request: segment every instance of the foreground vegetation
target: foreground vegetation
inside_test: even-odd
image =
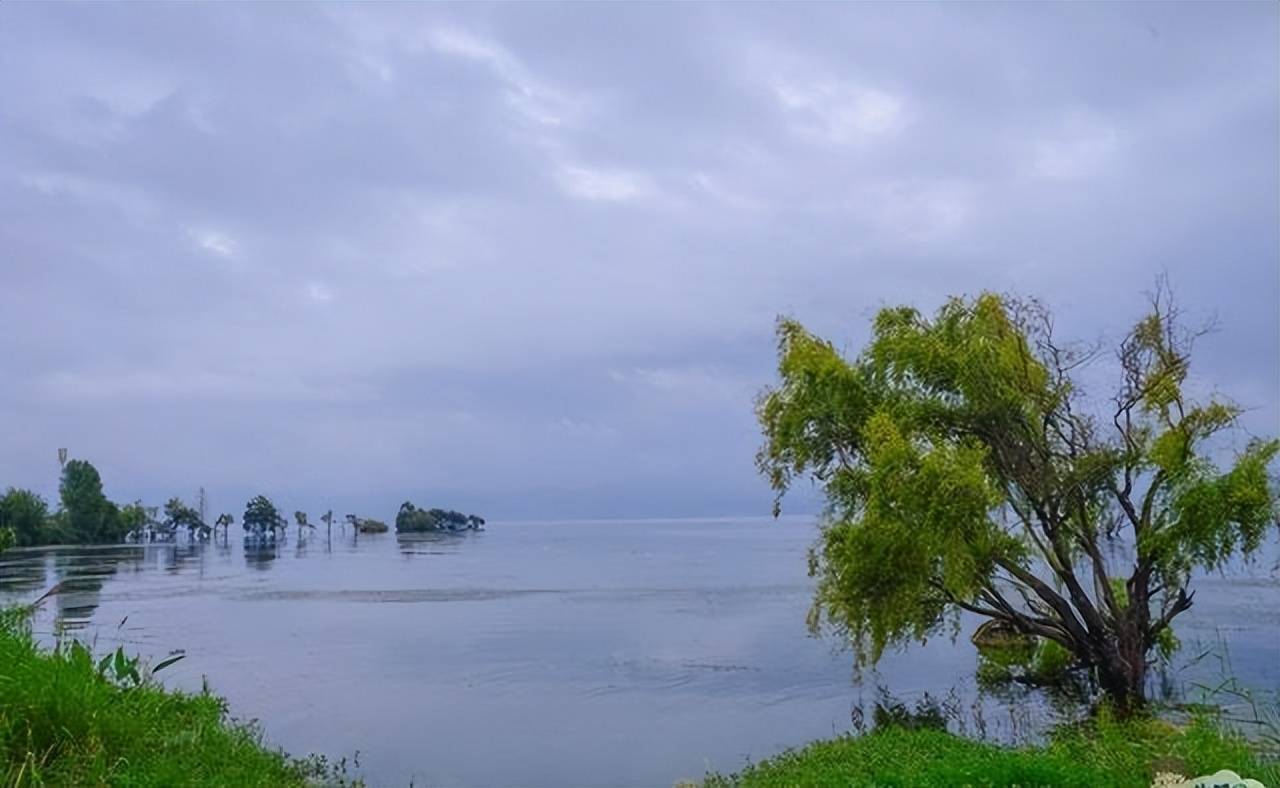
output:
[[[734,775],[711,774],[704,783],[709,788],[764,788],[790,786],[1127,786],[1147,788],[1161,775],[1175,774],[1191,778],[1228,769],[1268,785],[1280,785],[1280,765],[1263,762],[1244,740],[1204,719],[1182,729],[1154,719],[1119,722],[1103,716],[1089,722],[1058,729],[1046,745],[1034,747],[1006,747],[959,737],[940,729],[891,726],[860,736],[849,736],[821,742],[755,764]]]
[[[341,782],[340,772],[333,772],[323,759],[295,760],[265,746],[257,728],[229,720],[225,701],[209,693],[191,694],[169,691],[152,682],[136,660],[119,651],[96,660],[85,646],[73,643],[43,652],[30,635],[24,611],[0,612],[0,786],[83,785],[174,786],[184,785],[299,786],[332,779]]]

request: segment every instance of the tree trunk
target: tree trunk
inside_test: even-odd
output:
[[[1134,636],[1128,632],[1121,632],[1102,649],[1102,656],[1097,665],[1098,680],[1102,690],[1113,705],[1116,713],[1123,717],[1142,712],[1146,705],[1145,689],[1147,673],[1146,651],[1142,636]]]

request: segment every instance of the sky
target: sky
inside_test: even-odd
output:
[[[774,322],[787,314],[856,354],[878,307],[906,303],[931,311],[948,296],[993,290],[1040,297],[1056,311],[1062,337],[1115,342],[1141,313],[1156,277],[1166,272],[1191,321],[1218,320],[1192,367],[1197,388],[1224,393],[1246,408],[1242,435],[1275,435],[1280,421],[1280,13],[1277,3],[372,5],[0,3],[0,486],[28,486],[56,499],[58,447],[96,464],[113,499],[156,501],[206,488],[212,509],[238,512],[248,496],[264,491],[286,507],[391,516],[401,500],[512,519],[767,515],[773,495],[753,466],[760,438],[752,401],[775,378]],[[801,489],[789,510],[811,510],[817,499]]]

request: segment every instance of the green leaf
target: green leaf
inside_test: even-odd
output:
[[[151,672],[153,673],[157,673],[182,660],[186,657],[186,653],[178,653],[163,660],[154,667]]]

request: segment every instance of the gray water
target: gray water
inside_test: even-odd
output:
[[[314,752],[359,758],[358,773],[374,786],[663,786],[713,770],[730,771],[781,750],[849,730],[851,710],[874,700],[877,683],[906,699],[950,693],[986,719],[990,735],[1008,735],[1049,713],[1033,696],[1011,700],[977,695],[973,683],[976,653],[964,634],[886,655],[877,671],[855,678],[850,656],[830,640],[809,638],[804,623],[812,586],[805,574],[805,550],[815,534],[811,519],[743,520],[492,523],[487,532],[452,536],[318,534],[264,552],[246,549],[233,532],[229,544],[118,546],[16,550],[0,558],[0,602],[29,600],[62,579],[65,591],[45,602],[33,626],[42,637],[71,636],[158,659],[178,648],[189,656],[160,675],[167,686],[198,690],[205,677],[240,719],[261,719],[270,742],[296,754]],[[1195,608],[1177,621],[1184,648],[1169,682],[1183,688],[1220,681],[1224,653],[1236,678],[1271,702],[1280,695],[1280,586],[1273,558],[1199,580]]]

